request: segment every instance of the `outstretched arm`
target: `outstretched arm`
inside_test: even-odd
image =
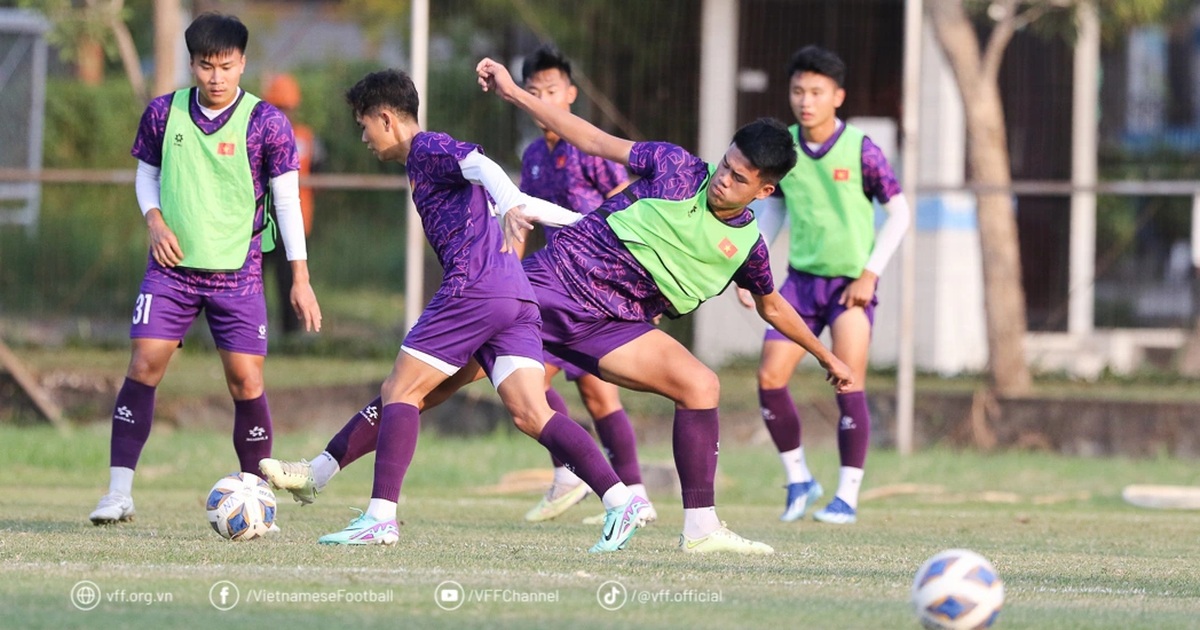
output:
[[[777,330],[809,352],[827,371],[826,379],[841,393],[849,391],[853,384],[853,374],[850,368],[821,343],[804,322],[792,306],[775,291],[767,295],[753,295],[757,311],[762,318]]]
[[[505,100],[514,104],[529,114],[537,121],[573,145],[586,153],[628,165],[633,142],[607,133],[578,116],[543,102],[516,85],[507,69],[502,64],[485,57],[476,67],[478,82],[484,91],[492,91]]]

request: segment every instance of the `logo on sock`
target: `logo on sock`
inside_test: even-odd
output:
[[[761,415],[764,421],[774,421],[777,417],[771,410],[766,407],[761,407],[760,410]]]
[[[839,430],[852,430],[857,428],[857,427],[853,419],[849,416],[842,416],[839,423]]]
[[[250,437],[245,441],[252,442],[264,441],[268,439],[267,432],[265,428],[256,425],[248,431]]]
[[[133,412],[126,406],[120,406],[115,411],[113,419],[129,423],[134,425]]]
[[[366,421],[373,426],[374,426],[379,417],[379,410],[377,406],[373,405],[369,405],[360,412]]]

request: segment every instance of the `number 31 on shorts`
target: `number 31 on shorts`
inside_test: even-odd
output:
[[[132,322],[135,325],[149,323],[153,294],[144,293],[138,295],[133,313]]]

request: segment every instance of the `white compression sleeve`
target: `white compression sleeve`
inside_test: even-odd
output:
[[[276,217],[288,260],[307,260],[306,241],[303,218],[301,210],[299,192],[299,171],[290,171],[270,180],[271,191]]]
[[[783,197],[769,196],[763,199],[756,200],[750,204],[750,208],[754,212],[757,223],[765,242],[769,245],[776,239],[780,231],[788,221],[785,202]]]
[[[911,221],[911,210],[902,192],[891,198],[883,206],[888,216],[876,236],[876,241],[871,256],[864,267],[879,277],[904,237]]]
[[[522,193],[500,166],[476,150],[459,161],[460,169],[465,179],[475,184],[483,186],[496,202],[498,211],[501,217],[512,208],[521,205],[525,207],[524,212],[530,219],[547,225],[558,226],[570,225],[582,218],[581,215],[551,203]]]
[[[135,190],[137,201],[143,215],[147,214],[153,208],[161,208],[161,169],[139,160],[135,178]]]
[[[476,150],[459,161],[460,169],[464,178],[474,184],[482,185],[496,202],[498,211],[502,215],[512,208],[521,204],[520,198],[521,194],[518,188],[500,166]]]

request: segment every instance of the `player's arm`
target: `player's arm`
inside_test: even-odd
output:
[[[572,224],[582,218],[582,215],[535,197],[522,193],[498,164],[477,151],[473,151],[458,162],[464,178],[471,183],[483,186],[495,201],[500,212],[505,234],[505,245],[502,251],[516,251],[516,244],[524,242],[525,236],[532,227],[532,221],[559,227]]]
[[[161,212],[161,169],[143,161],[139,160],[135,178],[135,192],[139,206],[146,220],[150,243],[150,251],[155,260],[162,266],[170,268],[182,262],[184,255],[180,247],[176,236],[166,223]]]
[[[288,263],[291,267],[293,279],[290,295],[291,306],[304,325],[305,331],[320,331],[322,318],[320,308],[310,282],[309,270],[307,266],[307,247],[299,191],[299,171],[292,170],[270,179],[269,183],[271,190],[277,222],[284,246]]]
[[[877,281],[906,234],[911,221],[911,210],[881,149],[868,138],[864,138],[862,147],[863,192],[870,198],[882,201],[887,218],[876,235],[873,250],[860,276],[848,285],[838,303],[851,307],[868,305],[874,297]]]
[[[484,91],[492,91],[505,100],[514,104],[529,114],[536,120],[568,142],[586,153],[628,165],[633,142],[607,133],[578,116],[543,102],[527,92],[515,83],[504,65],[485,57],[476,67],[478,81]]]
[[[853,374],[850,368],[821,343],[790,304],[776,291],[764,295],[752,294],[756,309],[761,318],[772,326],[778,331],[810,353],[827,372],[827,380],[840,392],[848,392],[853,385]]]

